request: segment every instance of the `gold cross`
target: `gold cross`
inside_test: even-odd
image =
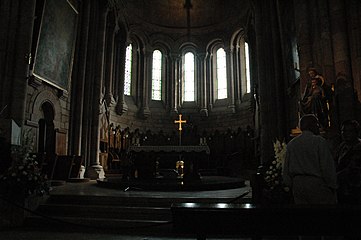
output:
[[[182,129],[182,123],[186,123],[186,120],[182,120],[182,114],[179,114],[179,120],[175,120],[174,123],[178,123],[179,125],[179,129],[177,130],[181,131]]]

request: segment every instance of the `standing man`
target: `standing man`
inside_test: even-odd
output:
[[[336,159],[336,166],[338,185],[338,197],[339,203],[352,204],[361,204],[361,140],[359,137],[360,127],[359,123],[355,120],[347,120],[342,123],[341,132],[343,140],[336,152],[335,161]]]
[[[285,185],[291,188],[293,193],[294,201],[297,204],[333,204],[337,202],[336,191],[336,174],[333,157],[326,141],[323,137],[320,136],[318,119],[312,114],[307,114],[302,117],[299,124],[302,134],[296,137],[289,142],[287,146],[287,150],[283,168],[283,178]]]

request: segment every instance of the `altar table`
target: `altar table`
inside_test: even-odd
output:
[[[155,177],[157,169],[156,162],[165,157],[169,160],[170,159],[174,160],[174,165],[172,162],[171,165],[175,167],[175,162],[178,160],[183,160],[185,165],[184,168],[184,179],[200,179],[200,176],[198,172],[199,162],[199,158],[205,154],[207,157],[210,153],[210,149],[207,145],[203,145],[177,146],[166,145],[164,146],[130,146],[127,150],[128,154],[132,154],[135,155],[135,164],[139,174],[139,178],[148,178]]]

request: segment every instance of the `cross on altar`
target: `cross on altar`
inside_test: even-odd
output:
[[[185,121],[187,120],[182,120],[182,114],[179,114],[179,119],[174,121],[174,123],[179,124],[179,129],[178,127],[179,133],[179,145],[181,145],[181,138],[182,124],[187,122]]]
[[[177,130],[182,131],[182,123],[186,123],[186,120],[182,120],[182,114],[179,114],[179,120],[175,120],[174,123],[178,123],[179,125],[179,129]]]

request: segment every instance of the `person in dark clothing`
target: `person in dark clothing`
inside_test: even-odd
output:
[[[336,167],[338,188],[337,190],[339,203],[344,204],[361,204],[361,140],[359,137],[360,128],[359,123],[355,120],[347,120],[342,123],[341,130],[341,134],[343,140],[337,149],[335,159],[336,163]]]

